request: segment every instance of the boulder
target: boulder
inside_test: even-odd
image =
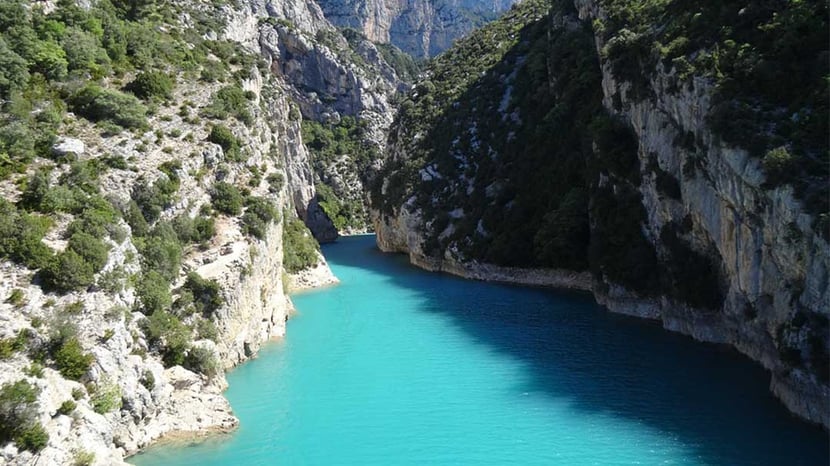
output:
[[[76,155],[76,156],[81,155],[85,152],[85,146],[84,142],[78,139],[66,137],[60,137],[56,143],[51,148],[52,153],[57,156]]]

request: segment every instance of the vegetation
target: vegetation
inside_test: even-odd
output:
[[[12,441],[16,443],[18,448],[31,451],[36,453],[44,448],[48,441],[48,435],[43,427],[38,421],[38,407],[37,398],[40,390],[23,379],[18,381],[5,383],[0,389],[0,443]]]
[[[68,415],[72,413],[77,408],[77,404],[74,400],[71,399],[64,401],[58,409],[58,414],[63,415]]]
[[[514,6],[504,17],[474,32],[428,65],[424,77],[402,103],[390,137],[394,153],[406,155],[388,161],[372,193],[372,203],[391,214],[414,194],[414,206],[425,215],[423,251],[438,257],[450,248],[465,258],[505,265],[589,270],[601,281],[618,283],[642,295],[669,295],[698,307],[719,308],[723,298],[717,251],[695,251],[685,238],[688,231],[664,229],[665,249],[658,252],[642,231],[647,216],[640,197],[641,173],[653,172],[660,194],[680,199],[680,182],[654,164],[645,170],[640,165],[637,139],[624,121],[614,118],[603,109],[601,76],[592,27],[551,28],[547,3],[529,1]],[[573,5],[555,1],[551,15],[573,15]],[[771,154],[769,164],[787,165],[780,151]],[[630,2],[614,2],[615,7],[625,8]],[[321,198],[328,204],[326,189],[321,188]]]
[[[201,346],[196,346],[190,349],[184,362],[184,367],[195,372],[203,374],[208,377],[212,378],[219,374],[221,370],[218,360],[211,349]]]
[[[90,403],[94,411],[99,414],[105,414],[120,409],[122,405],[122,395],[121,388],[114,383],[104,382],[97,387],[90,397]]]
[[[49,264],[53,255],[50,249],[41,241],[51,225],[51,221],[45,217],[20,211],[12,204],[7,201],[0,199],[0,256],[34,269],[40,268]]]
[[[287,271],[294,273],[313,266],[317,264],[317,256],[319,249],[319,245],[311,233],[305,225],[300,219],[294,218],[286,223],[283,235],[284,255],[284,266]]]
[[[341,187],[335,189],[330,179],[338,170],[348,173],[359,173],[364,184],[368,184],[372,172],[366,168],[371,166],[381,157],[376,146],[368,140],[367,123],[346,115],[335,123],[321,123],[311,120],[302,120],[303,139],[312,154],[312,165],[322,181],[316,184],[321,206],[339,231],[349,228],[364,228],[369,222],[363,199]]]
[[[103,88],[96,84],[88,84],[73,95],[70,101],[73,111],[93,121],[108,121],[126,128],[141,128],[147,125],[146,118],[147,108],[134,97],[116,90]]]
[[[181,322],[177,316],[165,311],[156,311],[143,322],[143,329],[149,343],[159,352],[166,367],[183,364],[187,353],[191,345],[191,330]]]
[[[54,355],[55,362],[60,372],[65,378],[78,381],[86,374],[95,358],[92,355],[84,352],[77,337],[71,337],[62,343]]]
[[[791,183],[814,215],[830,213],[830,202],[826,194],[830,166],[827,131],[830,126],[830,90],[827,85],[830,67],[828,48],[828,6],[825,2],[776,0],[750,3],[738,1],[668,2],[644,0],[630,1],[602,0],[601,5],[608,14],[606,21],[597,21],[595,26],[607,44],[603,51],[617,76],[633,84],[634,92],[642,99],[650,94],[649,80],[659,66],[676,71],[678,89],[696,76],[708,79],[715,87],[714,104],[709,116],[711,129],[728,144],[747,149],[757,157],[764,157],[769,186]],[[774,160],[783,161],[786,154],[786,168]]]
[[[226,159],[230,161],[240,161],[240,145],[239,141],[227,127],[218,123],[212,127],[209,135],[208,140],[221,146],[224,152]]]
[[[207,280],[203,278],[197,272],[189,272],[183,288],[192,294],[196,311],[206,317],[209,317],[224,304],[224,300],[221,294],[221,289],[218,283],[214,280]]]
[[[136,293],[141,304],[141,310],[144,314],[149,315],[168,309],[172,302],[169,282],[158,272],[154,270],[150,270],[143,274],[136,286]]]
[[[242,217],[242,222],[243,232],[252,236],[258,239],[265,239],[266,229],[271,222],[278,219],[278,213],[272,202],[264,198],[253,196],[246,198],[246,205],[245,212]]]
[[[234,186],[225,182],[216,182],[211,191],[211,197],[213,208],[217,211],[221,213],[233,216],[236,216],[242,213],[243,198],[238,189]]]
[[[131,92],[140,98],[147,100],[154,99],[159,99],[163,100],[171,98],[175,83],[167,74],[157,71],[144,71],[137,75],[135,79],[127,86],[127,90]]]
[[[234,117],[241,122],[249,126],[253,120],[252,115],[248,109],[249,97],[239,85],[231,85],[222,88],[214,94],[211,104],[203,110],[206,117],[224,120],[230,117]]]
[[[418,77],[420,73],[420,64],[408,54],[402,51],[393,45],[385,43],[376,43],[375,45],[386,63],[390,65],[395,71],[399,79],[406,82],[414,82]]]
[[[434,220],[427,229],[424,251],[439,255],[453,242],[465,256],[503,265],[546,266],[587,269],[588,225],[587,199],[590,175],[587,161],[592,160],[593,119],[602,114],[600,77],[589,29],[549,30],[548,3],[533,0],[515,6],[500,19],[471,34],[427,66],[426,76],[402,103],[395,125],[403,130],[390,136],[393,144],[404,149],[408,157],[386,162],[386,192],[381,194],[382,185],[373,188],[373,204],[389,212],[416,192],[416,205]],[[464,210],[459,218],[450,218],[447,213],[456,209]],[[556,80],[549,76],[548,69],[558,70]],[[438,176],[427,175],[427,168]]]
[[[72,466],[90,466],[94,463],[95,459],[95,454],[92,452],[84,450],[78,450],[73,456],[73,461]]]

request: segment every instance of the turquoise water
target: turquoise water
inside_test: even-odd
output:
[[[342,285],[294,297],[299,314],[289,321],[286,340],[266,347],[257,358],[230,373],[227,395],[242,424],[236,433],[193,445],[160,446],[130,460],[137,465],[626,465],[828,465],[828,441],[824,432],[793,419],[767,391],[768,377],[760,368],[726,348],[697,343],[647,322],[604,312],[586,295],[479,283],[421,271],[408,265],[404,257],[381,254],[375,249],[373,236],[344,238],[323,250]]]

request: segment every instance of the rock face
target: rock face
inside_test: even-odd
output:
[[[497,0],[489,3],[477,0],[455,0],[436,2],[421,0],[323,0],[319,4],[328,19],[337,26],[354,28],[362,32],[366,37],[375,42],[393,44],[414,57],[430,57],[436,55],[450,47],[454,41],[485,22],[494,18],[501,12],[509,8],[516,1],[510,0]]]
[[[338,232],[322,208],[316,194],[315,185],[322,182],[331,186],[340,198],[365,204],[367,178],[358,173],[371,171],[371,167],[356,167],[351,154],[342,154],[348,164],[327,164],[320,160],[313,160],[303,143],[300,119],[333,124],[346,116],[358,119],[364,127],[363,141],[380,153],[385,147],[385,135],[393,114],[391,99],[398,91],[406,88],[392,67],[386,63],[373,43],[361,37],[352,37],[348,40],[326,20],[319,6],[311,1],[282,2],[278,5],[253,1],[246,4],[241,12],[231,11],[227,35],[259,50],[273,74],[285,82],[287,91],[294,101],[290,116],[291,123],[284,127],[287,139],[281,142],[294,160],[310,160],[311,164],[304,163],[286,167],[289,181],[294,180],[292,194],[300,215],[320,242],[335,241]],[[251,19],[266,14],[268,21],[255,21]],[[346,183],[333,183],[331,179],[346,179]]]
[[[770,389],[791,411],[808,420],[830,428],[830,387],[827,380],[828,316],[830,312],[830,246],[814,227],[814,216],[806,211],[790,186],[769,187],[760,160],[742,149],[728,146],[715,135],[707,119],[712,104],[713,86],[711,80],[698,76],[678,88],[675,70],[665,70],[661,64],[649,78],[646,93],[635,94],[631,84],[618,77],[605,58],[599,60],[601,99],[606,112],[632,130],[635,144],[634,173],[625,179],[610,170],[593,171],[602,143],[594,139],[593,155],[586,151],[588,181],[582,188],[588,191],[591,252],[610,232],[602,227],[615,212],[598,210],[608,192],[617,203],[629,187],[641,216],[634,228],[647,241],[653,272],[664,277],[683,276],[689,270],[705,271],[692,292],[714,296],[706,301],[681,291],[685,283],[667,283],[641,288],[626,284],[607,271],[608,255],[588,259],[593,278],[592,288],[597,301],[614,311],[662,321],[664,328],[690,335],[698,340],[728,344],[763,365],[772,375]],[[454,172],[431,155],[419,161],[418,181],[403,195],[404,203],[392,206],[376,205],[374,216],[380,249],[408,253],[412,262],[423,267],[487,279],[499,276],[464,272],[482,269],[467,236],[459,239],[453,230],[470,224],[481,239],[522,225],[504,225],[484,229],[481,218],[465,214],[469,199],[483,185],[490,195],[506,181],[478,168],[482,156],[474,151],[497,140],[482,134],[478,143],[464,146],[465,138],[477,139],[460,132],[455,157],[462,168]],[[413,142],[430,135],[393,125],[392,162],[413,158]],[[574,3],[579,17],[586,25],[606,18],[598,1],[579,0]],[[547,63],[552,88],[567,78],[551,59]],[[574,27],[574,20],[552,15],[551,32]],[[384,195],[392,192],[399,183],[388,171]],[[513,118],[527,118],[523,108],[511,115],[506,103],[505,125]],[[510,102],[511,77],[505,75],[502,91]],[[478,116],[467,127],[485,127],[487,116]],[[606,45],[598,32],[593,41],[598,52]],[[491,149],[489,157],[496,160],[503,154]],[[427,183],[434,188],[429,194],[419,190]],[[489,115],[487,110],[478,109],[478,115]],[[548,56],[557,53],[554,43]],[[633,242],[619,246],[633,249]],[[494,209],[511,209],[494,204]]]
[[[140,255],[128,224],[120,220],[117,227],[125,232],[123,239],[109,241],[108,261],[99,275],[122,276],[116,291],[97,288],[62,295],[44,292],[25,267],[4,261],[0,265],[0,338],[13,339],[20,331],[31,332],[36,343],[49,341],[51,322],[71,308],[81,348],[95,359],[80,383],[64,378],[55,368],[47,367],[37,376],[30,356],[21,350],[0,361],[0,384],[25,379],[40,389],[38,415],[50,438],[47,446],[36,456],[11,446],[0,451],[0,465],[71,464],[80,454],[93,453],[95,465],[114,465],[162,437],[189,437],[233,430],[239,423],[222,393],[227,385],[223,371],[252,358],[266,341],[285,335],[285,325],[293,306],[285,291],[290,287],[283,264],[283,226],[291,217],[300,216],[321,241],[336,239],[337,232],[318,204],[310,155],[302,142],[300,106],[310,112],[354,112],[379,123],[374,130],[381,134],[390,117],[386,94],[395,90],[379,72],[376,77],[345,60],[310,37],[322,30],[337,33],[312,2],[274,4],[252,1],[233,9],[227,6],[227,27],[214,36],[242,44],[267,61],[266,66],[246,68],[239,84],[249,95],[250,122],[225,121],[245,156],[244,161],[232,159],[221,146],[207,141],[211,126],[190,118],[189,110],[204,110],[222,84],[189,80],[181,76],[171,100],[177,107],[160,105],[148,123],[154,132],[102,136],[92,123],[72,116],[72,138],[63,138],[52,149],[58,155],[72,155],[83,161],[110,156],[129,161],[130,167],[103,170],[98,185],[102,194],[117,206],[128,205],[135,188],[175,178],[178,185],[175,198],[161,210],[161,219],[169,220],[182,215],[199,217],[200,207],[211,202],[211,186],[219,181],[247,187],[252,195],[270,201],[279,215],[265,225],[259,238],[248,233],[240,217],[216,215],[216,235],[201,245],[184,249],[181,273],[172,285],[176,294],[185,281],[185,272],[195,272],[205,280],[216,280],[224,303],[209,317],[216,334],[206,339],[198,330],[193,346],[217,359],[219,372],[208,377],[176,365],[166,368],[143,330],[149,318],[137,310],[139,306],[136,289],[126,278],[141,271]],[[337,283],[323,260],[312,271],[291,282],[312,286]],[[65,250],[68,219],[61,218],[43,241],[56,250]],[[57,414],[61,404],[74,398],[77,406],[71,414]],[[98,408],[96,398],[111,393],[113,407]],[[275,27],[276,19],[288,19],[303,30]],[[4,183],[2,190],[15,202],[21,193]],[[17,292],[24,298],[13,303],[5,299]],[[337,95],[334,101],[321,101],[320,95]],[[389,77],[395,73],[379,61]],[[338,44],[348,47],[344,39],[338,35]],[[173,166],[163,174],[158,166]]]

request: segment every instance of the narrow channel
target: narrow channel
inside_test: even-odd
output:
[[[383,254],[374,247],[374,236],[347,237],[322,249],[342,285],[293,297],[299,313],[289,322],[286,339],[268,346],[257,359],[230,372],[227,395],[242,425],[235,433],[195,444],[159,446],[129,460],[137,466],[208,465],[505,465],[671,464],[678,465],[827,465],[830,446],[826,433],[791,416],[767,390],[769,376],[757,365],[726,347],[699,343],[666,331],[653,323],[610,313],[595,304],[589,295],[476,282],[421,271],[409,265],[405,257]]]

